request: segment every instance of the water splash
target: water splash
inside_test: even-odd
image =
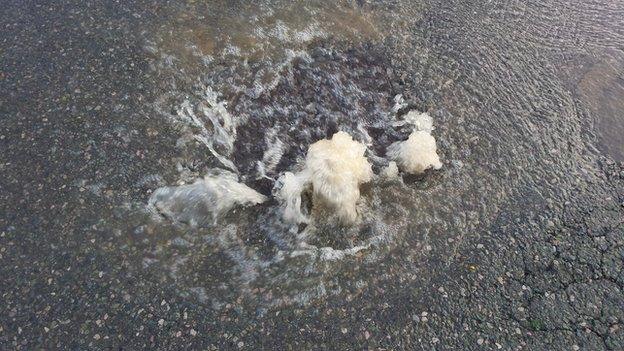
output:
[[[266,197],[258,193],[254,190],[239,182],[235,174],[220,170],[215,170],[213,174],[207,175],[202,179],[196,180],[193,184],[170,187],[157,188],[149,199],[149,205],[163,215],[172,220],[195,226],[206,223],[210,219],[214,222],[222,214],[239,205],[259,204],[265,201]]]
[[[328,206],[334,211],[341,222],[349,224],[355,222],[357,218],[356,204],[360,197],[359,185],[370,181],[373,175],[371,167],[364,155],[367,147],[353,140],[351,136],[344,132],[337,132],[330,140],[321,140],[311,145],[308,150],[305,167],[302,171],[296,174],[288,172],[280,178],[281,189],[277,192],[282,203],[285,220],[297,223],[308,223],[308,219],[301,211],[301,197],[306,188],[311,188],[313,195],[313,206]]]

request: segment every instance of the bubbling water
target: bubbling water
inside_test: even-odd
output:
[[[310,213],[320,209],[329,209],[334,215],[325,217],[325,222],[335,217],[340,224],[353,225],[358,221],[357,205],[360,198],[360,185],[371,181],[375,176],[366,155],[368,149],[366,145],[357,141],[347,132],[339,131],[330,138],[317,141],[309,146],[303,167],[299,172],[285,172],[275,181],[273,192],[281,207],[282,221],[294,225],[311,223]],[[221,169],[213,169],[211,173],[189,185],[157,188],[149,201],[150,208],[177,222],[187,223],[195,226],[215,221],[221,215],[240,205],[256,205],[264,202],[267,198],[248,186],[240,182],[237,174]],[[393,126],[414,128],[407,140],[393,143],[387,149],[387,166],[381,170],[380,177],[388,179],[399,179],[399,169],[407,173],[420,174],[429,169],[439,169],[443,166],[438,156],[435,138],[431,134],[434,125],[430,115],[413,110],[408,112],[402,120],[393,122]],[[278,140],[271,145],[258,162],[261,178],[272,179],[266,175],[265,169],[272,169],[281,157],[283,145],[275,133],[268,133],[267,144],[273,139]],[[223,139],[234,140],[236,134],[220,129]],[[307,193],[312,195],[311,208],[305,208],[303,199]],[[221,163],[236,170],[236,166],[228,159],[221,156]],[[214,98],[212,105],[221,106],[220,111],[226,111]],[[382,159],[370,152],[370,157],[378,161]],[[196,124],[202,124],[200,119],[191,119]],[[230,122],[231,118],[226,112],[222,112]],[[211,109],[205,109],[209,115]],[[375,140],[368,140],[370,145]]]
[[[391,145],[388,150],[388,156],[392,159],[397,161],[399,166],[405,171],[412,174],[420,174],[429,168],[440,169],[442,164],[437,153],[437,148],[435,138],[430,134],[425,131],[414,131],[406,141],[398,142]]]
[[[238,205],[252,205],[259,204],[265,201],[266,197],[238,181],[237,177],[231,172],[216,170],[215,174],[207,175],[202,179],[197,179],[193,184],[170,187],[157,188],[150,198],[149,205],[154,209],[165,216],[176,221],[187,223],[194,226],[204,223],[209,219],[216,221],[217,217]]]
[[[371,181],[373,174],[372,169],[365,156],[366,146],[352,139],[350,135],[344,132],[338,132],[329,140],[320,140],[310,146],[307,155],[305,168],[296,175],[290,172],[285,173],[281,180],[281,188],[277,193],[283,205],[284,219],[295,223],[308,222],[307,218],[301,211],[301,195],[307,188],[312,187],[314,196],[313,205],[326,205],[336,211],[339,221],[343,223],[354,223],[357,218],[356,204],[360,196],[359,185]]]
[[[403,97],[399,79],[389,67],[384,52],[370,43],[360,44],[352,51],[339,50],[333,45],[341,39],[322,40],[318,38],[293,45],[264,46],[252,52],[241,44],[239,54],[196,52],[202,60],[196,67],[183,59],[157,67],[179,78],[164,99],[156,101],[155,108],[173,123],[179,139],[176,145],[179,179],[189,182],[215,167],[229,170],[236,184],[273,198],[262,202],[242,201],[215,211],[196,200],[208,195],[203,186],[170,187],[166,193],[181,196],[159,196],[159,210],[169,221],[198,224],[190,230],[184,226],[173,225],[190,244],[182,247],[157,245],[152,255],[177,283],[181,290],[217,307],[243,296],[267,308],[295,303],[301,305],[321,296],[338,294],[350,285],[361,287],[366,281],[357,280],[342,282],[343,268],[368,265],[381,260],[415,230],[417,223],[428,223],[428,212],[422,207],[419,192],[408,179],[403,183],[401,175],[406,172],[398,160],[388,159],[387,147],[394,142],[405,140],[414,129],[422,130],[427,115],[410,109],[426,107],[412,96]],[[163,211],[172,199],[176,211]],[[177,57],[187,57],[174,49],[169,51]],[[418,251],[425,241],[410,246]],[[422,183],[427,193],[430,179]]]
[[[402,125],[409,124],[416,128],[405,141],[396,142],[389,146],[387,153],[388,157],[396,162],[405,172],[413,174],[420,174],[429,169],[440,169],[442,164],[437,153],[437,147],[435,138],[431,134],[433,127],[433,122],[431,117],[426,113],[420,113],[416,111],[410,111],[402,121],[395,123],[395,125]],[[393,171],[390,167],[388,170]]]

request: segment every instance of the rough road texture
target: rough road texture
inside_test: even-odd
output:
[[[216,309],[180,295],[176,283],[156,270],[141,269],[145,252],[154,244],[150,227],[141,226],[124,231],[119,223],[134,222],[120,204],[146,201],[145,189],[163,185],[161,177],[145,178],[145,174],[159,174],[173,182],[175,132],[155,118],[146,105],[168,91],[150,66],[156,60],[144,50],[144,33],[168,21],[172,4],[78,1],[59,4],[9,1],[0,15],[0,295],[0,350],[61,349],[250,349],[309,349],[624,350],[624,168],[621,157],[622,142],[608,130],[621,128],[622,69],[624,42],[624,7],[616,2],[531,1],[527,3],[443,1],[418,8],[414,37],[389,39],[383,44],[396,53],[418,49],[431,50],[417,61],[408,54],[391,56],[394,79],[401,76],[405,86],[379,88],[415,92],[408,98],[422,106],[473,101],[473,111],[450,110],[453,116],[510,116],[525,112],[527,125],[509,127],[504,135],[489,119],[471,125],[489,129],[492,135],[470,151],[479,155],[517,153],[518,166],[506,174],[493,172],[479,186],[513,183],[516,194],[500,202],[487,225],[473,229],[468,237],[435,239],[425,259],[405,254],[418,238],[409,239],[375,267],[353,267],[353,274],[373,277],[363,289],[314,300],[305,306],[293,305],[261,313],[242,302]],[[569,130],[569,140],[548,141],[548,130],[536,134],[545,145],[564,145],[550,161],[560,169],[549,178],[548,166],[523,155],[540,154],[546,160],[551,150],[532,148],[540,143],[514,143],[514,133],[521,134],[540,124],[557,127],[554,139]],[[576,116],[579,125],[565,124],[564,115]],[[492,145],[489,140],[507,136],[510,141]],[[382,5],[400,10],[400,1]],[[368,49],[355,45],[360,57]],[[466,208],[480,207],[466,199]],[[413,265],[417,274],[404,275]],[[377,6],[360,1],[353,6]],[[244,100],[232,109],[247,107]],[[515,76],[517,69],[531,74]]]

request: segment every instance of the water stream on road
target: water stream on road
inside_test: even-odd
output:
[[[236,184],[236,200],[216,217],[210,207],[177,208],[181,216],[154,211],[146,202],[131,205],[139,233],[149,233],[142,269],[160,270],[184,295],[218,308],[242,299],[264,310],[279,306],[307,303],[328,295],[352,296],[373,282],[390,277],[408,280],[430,273],[432,263],[451,264],[460,245],[486,236],[502,205],[510,202],[543,203],[558,207],[577,187],[576,180],[600,177],[595,160],[599,154],[592,113],[579,101],[576,90],[571,88],[588,65],[593,68],[581,80],[581,98],[598,102],[597,113],[610,114],[597,92],[595,75],[613,67],[595,62],[574,51],[566,33],[552,33],[533,25],[521,26],[528,16],[547,16],[549,12],[526,14],[518,4],[516,11],[500,10],[495,2],[483,7],[483,12],[461,17],[462,4],[397,2],[385,5],[316,1],[249,3],[211,1],[181,5],[175,21],[149,34],[145,48],[153,57],[151,72],[161,78],[165,93],[152,103],[154,128],[173,136],[177,178],[162,180],[161,175],[145,175],[160,181],[149,189],[187,184],[214,172],[226,172],[229,182]],[[294,225],[285,220],[274,187],[282,174],[303,170],[308,149],[316,141],[332,137],[338,131],[346,132],[367,149],[365,155],[375,175],[359,187],[358,220],[348,225],[332,220],[332,211],[320,209],[307,224]],[[380,175],[388,165],[387,150],[392,143],[406,140],[413,129],[402,122],[410,111],[427,112],[432,118],[442,168],[411,176],[403,171],[397,179]],[[216,203],[230,187],[199,189]],[[553,67],[552,55],[563,55],[562,67]],[[545,34],[556,50],[534,39]],[[621,150],[621,140],[609,143],[608,150]],[[302,206],[309,206],[310,197],[301,197]],[[621,97],[619,88],[611,88],[611,93]],[[573,8],[569,16],[579,16]],[[599,41],[587,45],[601,46]]]

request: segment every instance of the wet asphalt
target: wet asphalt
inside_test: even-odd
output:
[[[141,264],[141,254],[125,249],[148,233],[99,230],[101,221],[123,222],[125,213],[117,208],[128,200],[145,201],[146,193],[135,184],[146,174],[165,174],[175,169],[170,148],[176,139],[151,130],[156,121],[144,105],[163,93],[159,79],[148,66],[154,59],[144,50],[143,33],[168,20],[173,5],[165,2],[54,2],[8,1],[0,14],[0,350],[68,349],[73,350],[203,350],[207,349],[276,350],[354,349],[423,350],[624,350],[624,166],[621,162],[617,135],[605,134],[610,142],[596,162],[601,172],[599,181],[581,184],[564,204],[549,204],[527,189],[527,198],[503,205],[479,242],[461,244],[451,265],[444,261],[430,267],[436,286],[418,286],[417,281],[379,280],[348,300],[339,296],[316,300],[305,306],[294,305],[260,314],[235,303],[218,310],[180,295],[175,285],[155,272],[134,269]],[[606,107],[588,107],[595,115],[624,113],[614,101]],[[621,30],[601,39],[622,53]],[[580,87],[579,99],[596,101],[593,90]],[[622,72],[608,72],[614,84],[621,84]],[[617,102],[618,87],[607,98]],[[553,17],[552,29],[565,18]],[[623,14],[616,7],[609,14]],[[105,179],[105,187],[94,185]]]

